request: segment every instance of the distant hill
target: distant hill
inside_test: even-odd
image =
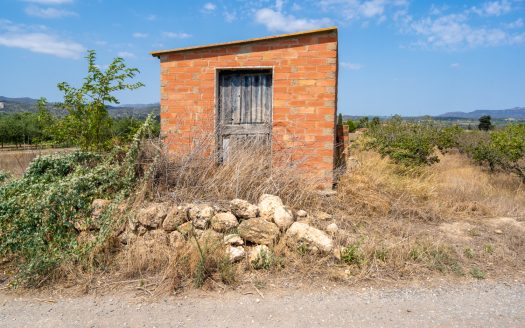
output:
[[[525,120],[525,107],[515,107],[517,108],[498,110],[477,110],[469,112],[450,112],[439,115],[437,117],[446,118],[453,118],[474,119],[478,119],[484,115],[490,115],[494,119],[508,119]]]
[[[110,116],[114,118],[124,117],[145,118],[152,111],[156,117],[160,114],[160,107],[159,103],[155,103],[151,104],[133,104],[117,106],[108,106],[107,108]],[[4,113],[31,112],[37,112],[37,99],[27,98],[28,97],[20,98],[12,98],[0,96],[0,114]],[[49,110],[56,115],[61,116],[65,114],[64,111],[59,108],[53,103],[49,103],[48,106]]]

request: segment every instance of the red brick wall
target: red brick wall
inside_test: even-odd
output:
[[[212,137],[215,131],[215,105],[216,91],[215,87],[218,70],[226,68],[258,67],[273,68],[273,106],[272,151],[276,154],[285,149],[292,154],[292,158],[301,161],[303,169],[321,180],[323,187],[331,187],[333,176],[336,110],[337,68],[337,32],[333,30],[270,40],[264,40],[246,44],[228,45],[161,54],[161,129],[169,150],[175,153],[189,152],[196,140]]]

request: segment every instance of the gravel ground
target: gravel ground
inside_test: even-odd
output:
[[[415,287],[370,289],[340,289],[313,292],[299,291],[280,293],[273,292],[263,297],[257,294],[244,295],[233,292],[224,295],[210,294],[203,296],[170,297],[154,301],[115,295],[99,297],[87,296],[76,298],[61,298],[54,301],[0,294],[0,327],[218,327],[414,327],[525,327],[525,283],[503,283],[477,282],[465,285],[450,285],[428,288]]]

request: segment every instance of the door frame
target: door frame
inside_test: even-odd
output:
[[[219,115],[219,91],[220,73],[225,71],[229,72],[253,70],[254,71],[270,71],[272,80],[271,91],[271,108],[270,125],[269,145],[270,149],[270,155],[272,158],[273,152],[273,144],[272,140],[273,134],[273,124],[274,102],[274,76],[275,71],[274,66],[244,66],[240,67],[215,67],[214,90],[214,127],[215,139],[214,156],[217,164],[222,164],[221,157],[221,133],[219,133],[220,118]],[[270,165],[272,165],[272,161],[270,159]]]

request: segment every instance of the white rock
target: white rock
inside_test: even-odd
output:
[[[245,258],[246,254],[246,253],[243,247],[241,246],[233,246],[229,245],[228,248],[229,258],[231,262],[236,262],[241,260]]]
[[[330,233],[333,234],[335,234],[339,229],[336,223],[332,223],[328,225],[325,230]]]
[[[333,242],[331,238],[324,232],[320,230],[310,226],[308,224],[299,222],[294,222],[287,231],[286,236],[288,242],[301,243],[306,244],[309,249],[316,251],[318,250],[324,252],[329,253],[333,248]]]
[[[235,199],[230,202],[230,208],[232,213],[238,218],[242,220],[247,219],[254,218],[258,216],[259,214],[259,208],[255,205],[252,204],[245,200],[239,199]]]
[[[211,225],[213,230],[220,232],[226,232],[229,230],[236,228],[239,224],[235,215],[231,214],[233,213],[225,212],[227,213],[217,213],[211,220]]]
[[[280,231],[285,231],[294,221],[294,217],[292,212],[288,209],[283,206],[277,206],[274,210],[273,218],[273,222],[282,230]]]
[[[280,197],[274,195],[264,194],[260,197],[258,206],[259,208],[259,213],[260,217],[268,221],[272,221],[273,219],[274,212],[276,207],[283,206],[283,203]]]
[[[224,236],[223,240],[225,244],[228,244],[234,246],[239,246],[244,245],[244,242],[241,237],[237,234],[230,234],[225,236]]]
[[[298,210],[296,213],[297,217],[300,218],[305,218],[309,215],[308,214],[305,210]]]

